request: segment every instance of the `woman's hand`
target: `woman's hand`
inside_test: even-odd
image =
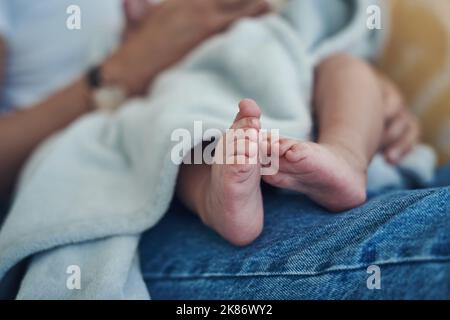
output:
[[[208,37],[224,30],[232,23],[242,17],[261,15],[269,10],[269,6],[265,0],[167,0],[160,4],[153,6],[140,24],[138,29],[128,37],[122,46],[104,65],[104,77],[107,82],[118,82],[127,88],[129,94],[139,94],[145,91],[152,79],[161,71],[177,62],[196,46]]]
[[[386,160],[392,164],[396,164],[401,161],[406,154],[411,150],[413,146],[419,142],[420,138],[420,129],[419,122],[415,115],[406,107],[404,99],[398,87],[390,80],[380,74],[380,79],[382,87],[384,100],[385,126],[382,143],[383,152]]]

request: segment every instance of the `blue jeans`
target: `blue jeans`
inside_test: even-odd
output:
[[[450,299],[450,187],[437,187],[432,189],[408,191],[394,191],[371,197],[365,205],[343,214],[330,214],[301,195],[285,194],[271,188],[264,189],[265,221],[264,232],[258,240],[248,247],[240,248],[233,247],[202,224],[194,214],[189,213],[176,199],[166,216],[158,225],[143,236],[140,247],[142,272],[153,299]],[[450,185],[450,166],[439,172],[436,186]],[[369,289],[367,283],[379,275],[381,289]],[[379,273],[369,274],[367,268],[372,265],[379,266]]]

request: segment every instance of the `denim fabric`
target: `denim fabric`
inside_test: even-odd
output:
[[[140,247],[142,271],[153,299],[450,299],[450,186],[432,189],[390,192],[373,197],[363,206],[342,214],[330,214],[301,195],[286,194],[271,188],[264,189],[265,219],[265,228],[260,238],[250,246],[243,248],[233,247],[202,224],[196,216],[189,212],[175,199],[170,211],[160,223],[143,236]],[[367,267],[374,264],[379,266],[381,271],[381,290],[371,290],[367,289]],[[438,174],[437,185],[450,185],[450,166]]]

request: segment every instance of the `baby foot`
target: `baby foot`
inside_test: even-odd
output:
[[[258,132],[260,128],[260,109],[253,100],[243,100],[239,106],[239,110],[231,129],[240,129],[241,133],[235,137],[225,134],[218,143],[215,153],[215,162],[211,167],[211,175],[205,187],[205,195],[204,210],[199,214],[204,222],[233,244],[241,246],[249,244],[258,237],[262,230],[263,224],[263,207],[260,186],[261,178],[258,160]]]
[[[309,142],[301,142],[289,139],[280,139],[280,154],[279,171],[276,175],[263,177],[264,181],[275,186],[300,192],[306,195],[314,201],[331,211],[338,212],[347,210],[358,206],[365,202],[366,198],[366,193],[367,167],[363,164],[346,149],[333,146],[320,144]]]

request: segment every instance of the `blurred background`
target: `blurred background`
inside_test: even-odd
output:
[[[423,137],[425,141],[431,144],[437,149],[442,165],[450,160],[450,0],[386,0],[391,11],[390,22],[390,35],[380,63],[382,68],[400,87],[404,92],[410,106],[419,117],[422,122],[424,131]]]

